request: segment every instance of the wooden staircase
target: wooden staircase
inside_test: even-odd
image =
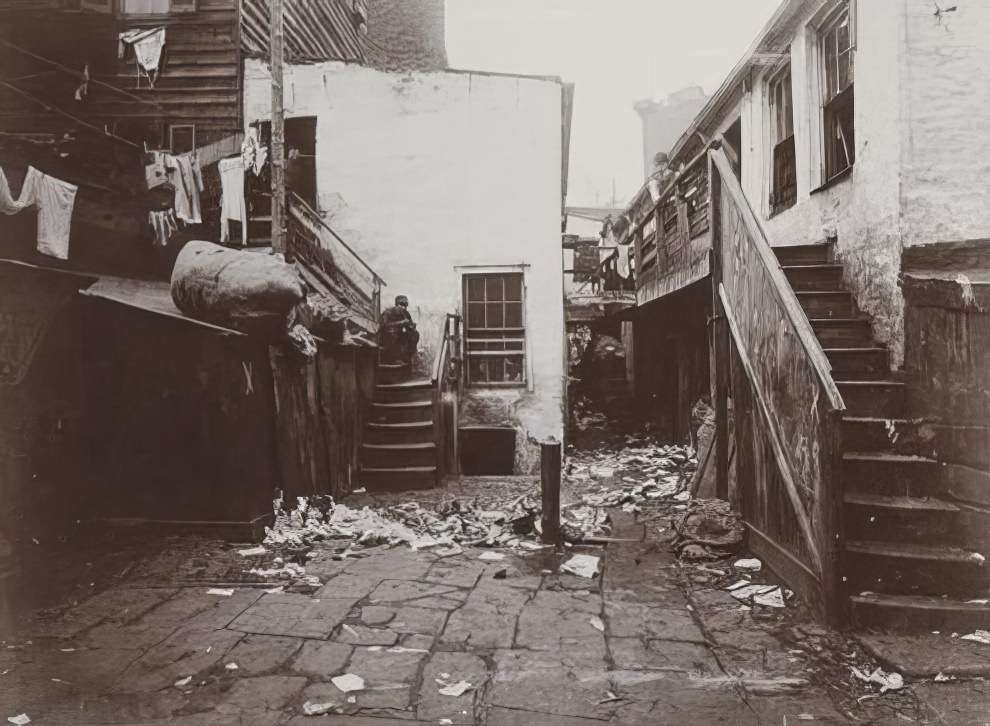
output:
[[[407,380],[407,366],[400,364],[378,364],[378,383],[365,428],[361,454],[360,483],[370,491],[397,491],[432,488],[438,485],[439,460],[437,437],[435,388],[430,380]]]
[[[835,263],[831,244],[774,248],[785,274],[793,288],[832,367],[832,373],[847,408],[842,424],[843,458],[842,466],[844,546],[842,572],[850,597],[852,622],[859,627],[882,630],[959,632],[990,628],[990,567],[983,559],[990,556],[990,508],[956,499],[955,466],[923,456],[924,450],[910,444],[923,439],[917,430],[926,424],[908,416],[907,385],[899,374],[890,372],[889,352],[873,338],[869,319],[858,311],[854,298],[842,282],[842,265]]]

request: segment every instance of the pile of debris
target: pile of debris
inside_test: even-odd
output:
[[[604,449],[586,457],[576,458],[569,462],[566,471],[568,481],[586,490],[581,495],[582,502],[591,507],[620,507],[629,512],[639,512],[643,503],[652,500],[672,499],[676,501],[685,501],[690,497],[687,488],[697,463],[694,451],[688,447],[672,445],[661,446],[653,444],[615,451]]]

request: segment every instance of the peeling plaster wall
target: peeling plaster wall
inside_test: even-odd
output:
[[[905,246],[990,237],[990,133],[987,126],[990,113],[990,3],[985,0],[961,0],[940,6],[957,5],[957,11],[945,14],[941,23],[934,17],[931,0],[903,0],[906,10],[905,32],[907,85],[904,97],[907,138],[903,158],[903,230]]]
[[[445,314],[461,309],[461,266],[525,266],[528,388],[496,391],[470,390],[463,408],[462,424],[513,425],[517,430],[516,466],[520,474],[539,471],[539,439],[563,437],[565,342],[561,256],[561,83],[552,80],[457,72],[386,72],[339,62],[287,67],[285,76],[287,116],[317,116],[317,183],[319,208],[333,226],[387,281],[383,301],[401,293],[409,296],[425,359],[431,365]],[[261,62],[247,61],[244,92],[246,124],[270,115],[270,83],[267,68]]]
[[[856,161],[850,175],[825,189],[821,188],[820,113],[816,28],[806,21],[797,31],[790,46],[797,167],[797,204],[770,219],[771,139],[768,82],[773,70],[754,73],[751,91],[743,97],[741,113],[744,190],[762,219],[772,246],[822,243],[831,229],[837,234],[837,255],[845,267],[845,277],[862,310],[871,316],[876,337],[891,347],[893,364],[898,367],[903,359],[903,299],[896,280],[900,267],[901,235],[900,208],[902,139],[900,107],[903,87],[900,66],[904,0],[860,0],[858,14],[855,92]]]

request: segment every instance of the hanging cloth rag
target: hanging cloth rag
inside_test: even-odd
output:
[[[78,187],[69,183],[39,172],[33,178],[33,192],[38,215],[37,250],[42,253],[60,259],[67,259],[69,252],[69,239],[74,203]]]
[[[631,269],[630,268],[630,244],[619,244],[618,247],[617,272],[624,279],[629,279]]]
[[[2,168],[0,168],[0,212],[9,215],[13,215],[35,204],[34,190],[36,179],[41,173],[32,167],[28,167],[26,176],[21,187],[18,197],[14,199],[9,182]]]
[[[268,149],[259,142],[257,128],[251,127],[246,135],[242,144],[241,153],[245,170],[251,169],[255,176],[259,176],[267,160],[268,154]]]
[[[168,171],[168,179],[175,191],[174,211],[177,218],[189,224],[202,224],[201,211],[200,192],[204,190],[204,185],[198,160],[194,152],[177,156],[169,154],[164,155],[165,166]]]
[[[173,208],[163,211],[157,211],[149,212],[149,223],[154,233],[155,237],[154,241],[156,245],[165,247],[172,235],[178,231],[178,222],[175,217]]]
[[[137,29],[120,33],[118,44],[118,57],[123,59],[127,45],[132,46],[138,70],[138,87],[140,87],[140,79],[142,72],[149,81],[149,85],[153,88],[158,76],[162,53],[166,40],[166,28],[153,28],[151,29]]]
[[[86,64],[82,74],[82,82],[75,92],[75,101],[82,101],[88,94],[88,85],[90,78],[89,64]]]
[[[242,245],[247,245],[247,226],[248,218],[246,209],[245,190],[245,162],[240,156],[221,160],[218,166],[221,178],[222,190],[221,225],[221,243],[229,242],[230,235],[228,221],[232,219],[241,223],[242,239]]]

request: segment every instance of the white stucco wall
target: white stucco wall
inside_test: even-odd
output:
[[[939,4],[945,7],[956,5],[957,11],[945,14],[940,25],[934,16],[930,0],[902,0],[905,8],[905,59],[906,91],[904,95],[906,134],[903,160],[903,241],[907,245],[990,238],[990,64],[990,2],[983,0]]]
[[[827,228],[837,234],[837,254],[845,266],[846,280],[855,293],[860,307],[872,317],[877,338],[891,346],[895,366],[901,362],[903,334],[903,303],[897,280],[900,263],[901,235],[900,213],[902,133],[901,97],[903,88],[899,63],[903,25],[903,0],[861,0],[858,4],[855,82],[855,115],[856,159],[851,175],[821,190],[820,99],[818,94],[817,29],[807,21],[799,28],[790,46],[797,168],[797,204],[770,219],[769,192],[771,173],[770,117],[767,82],[773,70],[754,73],[752,92],[744,97],[741,111],[743,147],[743,187],[755,207],[757,202],[772,245],[806,244],[825,240]]]
[[[422,337],[421,346],[430,364],[445,313],[461,310],[463,266],[524,266],[528,388],[501,390],[473,389],[462,410],[469,423],[511,424],[517,428],[516,466],[521,473],[538,470],[538,440],[563,437],[565,350],[561,240],[561,83],[551,80],[459,72],[390,73],[353,65],[329,63],[288,67],[285,80],[287,116],[317,116],[317,182],[319,207],[333,226],[388,282],[382,299],[407,294]],[[269,71],[261,62],[247,61],[244,92],[245,124],[270,116]]]

